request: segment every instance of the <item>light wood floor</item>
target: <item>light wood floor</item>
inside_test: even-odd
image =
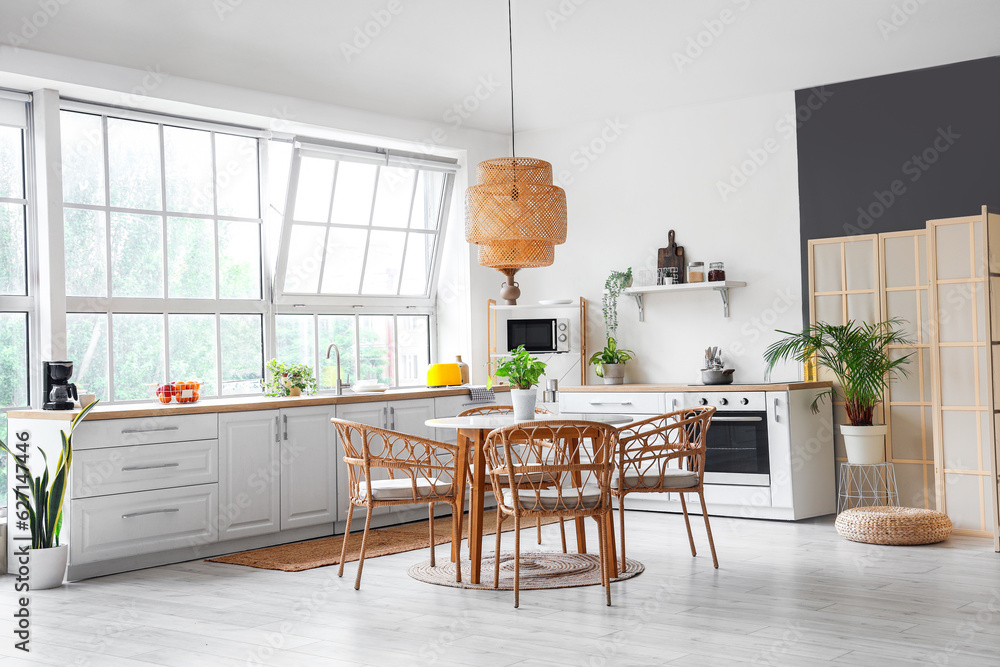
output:
[[[847,542],[836,536],[831,519],[793,523],[714,518],[721,569],[713,570],[703,530],[696,530],[700,556],[691,558],[680,516],[633,512],[628,515],[629,555],[645,563],[645,574],[613,586],[614,607],[605,607],[600,587],[522,592],[520,610],[513,609],[511,593],[435,587],[408,579],[406,568],[426,556],[426,550],[369,560],[360,592],[353,590],[354,563],[339,580],[334,567],[287,573],[197,561],[101,578],[31,594],[32,638],[30,660],[12,647],[13,580],[8,575],[0,579],[0,667],[28,664],[98,667],[156,664],[183,667],[269,665],[651,665],[664,663],[694,665],[1000,665],[1000,559],[987,540],[960,537],[929,547],[878,547]],[[558,548],[556,527],[545,527],[545,548]],[[525,532],[521,544],[534,548],[533,527]]]

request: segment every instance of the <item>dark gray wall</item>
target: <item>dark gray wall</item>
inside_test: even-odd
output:
[[[808,323],[808,240],[822,238],[923,228],[926,220],[976,214],[984,203],[1000,207],[1000,58],[996,57],[830,85],[818,89],[796,90],[799,125],[797,134],[803,303],[803,320]]]

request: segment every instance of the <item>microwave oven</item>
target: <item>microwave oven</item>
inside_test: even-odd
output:
[[[568,318],[543,318],[541,319],[511,319],[507,321],[507,334],[508,350],[513,351],[522,344],[528,352],[545,353],[561,353],[570,351],[570,331]]]

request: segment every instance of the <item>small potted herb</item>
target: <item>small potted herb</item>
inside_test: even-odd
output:
[[[267,365],[267,369],[270,373],[271,378],[263,383],[266,395],[274,397],[299,396],[304,392],[310,395],[318,390],[318,385],[311,368],[307,364],[286,365],[273,358]]]
[[[508,378],[512,386],[511,393],[514,416],[518,421],[526,421],[534,418],[537,398],[537,392],[536,388],[547,364],[536,359],[521,345],[512,352],[512,356],[499,361],[495,372],[495,376]],[[490,376],[488,386],[492,387],[494,378]]]
[[[596,374],[603,379],[605,384],[624,384],[625,363],[635,358],[635,353],[629,350],[618,347],[617,338],[618,317],[617,308],[618,300],[623,291],[632,285],[632,270],[630,266],[626,271],[612,271],[605,283],[605,291],[602,298],[602,312],[606,329],[607,341],[603,350],[591,356],[589,363],[596,366]]]

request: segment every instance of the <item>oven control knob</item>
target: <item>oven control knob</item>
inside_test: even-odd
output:
[[[566,342],[567,340],[567,335],[565,334],[560,334],[558,338],[559,342]]]
[[[699,404],[703,406],[708,404],[708,400],[706,398],[702,398],[700,399],[699,400]]]
[[[726,398],[722,398],[719,400],[719,404],[723,406],[724,406],[728,405],[728,401]]]
[[[565,331],[568,327],[566,323],[559,323],[558,325],[558,329],[561,331]]]
[[[741,405],[745,405],[744,406],[749,404],[749,399],[745,397],[740,400]]]

